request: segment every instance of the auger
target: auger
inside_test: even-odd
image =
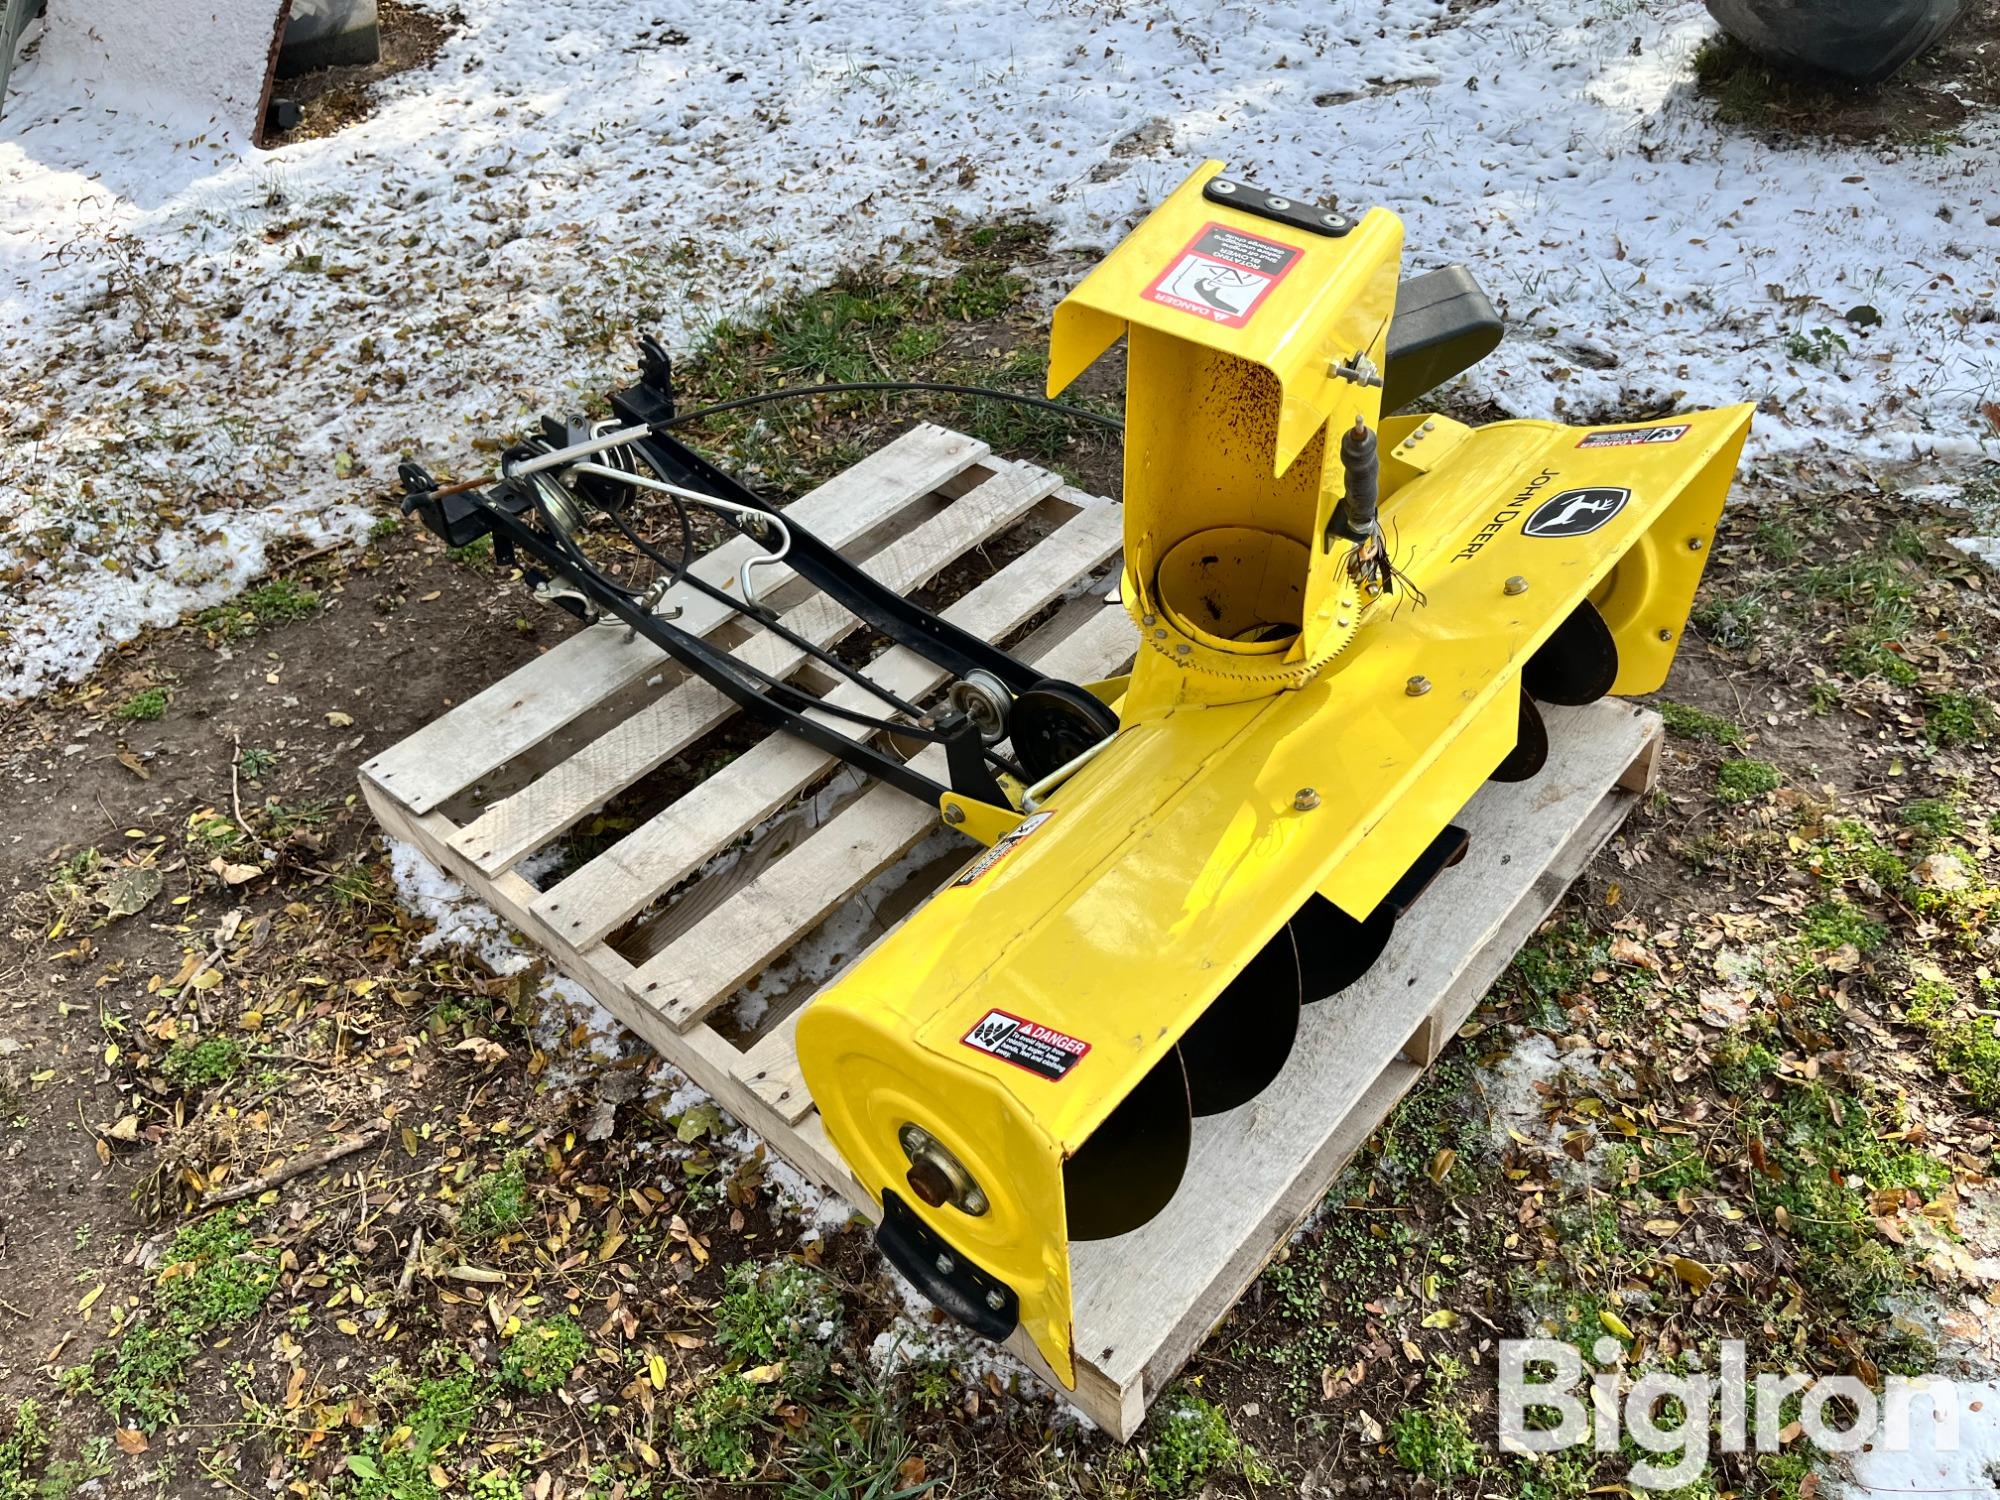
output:
[[[1549,750],[1537,702],[1572,705],[1660,688],[1671,666],[1750,422],[1748,405],[1596,428],[1514,420],[1475,428],[1442,415],[1396,414],[1491,353],[1502,332],[1491,305],[1462,267],[1401,278],[1402,223],[1382,207],[1358,214],[1265,192],[1204,164],[1056,308],[1047,391],[1054,397],[1123,337],[1126,344],[1122,601],[1139,634],[1130,675],[1101,683],[1055,681],[892,593],[666,433],[675,416],[665,355],[650,345],[643,377],[596,429],[556,425],[507,453],[498,482],[445,488],[406,466],[406,505],[455,546],[487,533],[544,597],[589,616],[618,618],[754,714],[935,805],[942,820],[987,847],[808,1005],[797,1022],[798,1061],[832,1142],[881,1211],[877,1243],[929,1298],[971,1328],[999,1340],[1023,1329],[1061,1380],[1074,1382],[1070,1243],[1129,1234],[1179,1190],[1196,1118],[1248,1106],[1285,1069],[1304,1006],[1339,994],[1384,954],[1399,917],[1467,846],[1453,819],[1484,781],[1532,778]],[[755,561],[783,561],[882,636],[931,658],[952,680],[935,700],[903,702],[838,655],[795,642],[820,668],[871,691],[878,710],[833,709],[801,684],[763,674],[655,610],[665,587],[607,569],[582,534],[608,526],[675,583],[691,575],[641,537],[624,512],[643,493],[706,508],[765,547],[730,590],[700,585],[767,631],[783,628],[755,596]],[[905,763],[888,737],[944,746],[947,782]]]

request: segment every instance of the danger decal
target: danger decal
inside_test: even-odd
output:
[[[953,888],[968,887],[974,884],[998,864],[1037,829],[1055,815],[1054,809],[1027,817],[1000,837],[996,842],[973,859],[950,883]]]
[[[1631,491],[1621,487],[1599,486],[1564,491],[1541,504],[1522,527],[1523,537],[1549,539],[1569,539],[1594,532],[1616,516],[1630,499]]]
[[[1579,449],[1616,448],[1677,442],[1692,430],[1689,424],[1598,431],[1587,435],[1576,445]]]
[[[1091,1043],[1000,1010],[991,1010],[961,1038],[963,1044],[1001,1059],[1051,1081],[1061,1080],[1089,1051]]]
[[[1302,249],[1210,222],[1195,236],[1142,294],[1145,299],[1230,327],[1243,328],[1263,301],[1303,255]]]

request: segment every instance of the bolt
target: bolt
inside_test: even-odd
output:
[[[1285,210],[1290,208],[1292,203],[1287,199],[1275,197],[1268,200],[1268,207],[1274,210]]]
[[[1301,812],[1308,812],[1317,808],[1320,804],[1320,797],[1315,789],[1309,787],[1300,789],[1295,795],[1293,802],[1294,809]]]
[[[955,1262],[949,1254],[939,1254],[936,1259],[935,1263],[936,1269],[942,1274],[949,1275],[955,1270]]]
[[[1413,697],[1418,697],[1430,692],[1432,685],[1430,681],[1426,676],[1419,674],[1409,677],[1406,683],[1406,695]]]
[[[1529,587],[1528,581],[1520,575],[1513,575],[1506,580],[1503,589],[1504,593],[1509,596],[1517,596],[1526,592]]]
[[[1181,644],[1176,646],[1175,650],[1177,655],[1184,656],[1191,654],[1191,647],[1187,644]]]
[[[1328,225],[1338,225],[1343,222],[1340,215],[1336,213],[1329,212],[1321,215],[1321,221]]]
[[[1141,619],[1142,626],[1151,627],[1156,624],[1157,616],[1150,612],[1143,615]]]
[[[1687,546],[1690,551],[1701,551],[1704,545],[1704,539],[1697,536],[1688,539]]]
[[[1342,615],[1337,618],[1337,626],[1342,627],[1348,626],[1350,622],[1350,617],[1346,615]]]
[[[1155,640],[1163,640],[1167,638],[1167,631],[1163,628],[1156,628],[1153,633]]]
[[[1211,183],[1211,190],[1219,194],[1230,194],[1236,192],[1236,185],[1232,182],[1224,180],[1216,180]]]
[[[1663,642],[1670,642],[1673,638],[1673,633],[1671,629],[1663,628],[1658,631],[1658,639]]]
[[[965,822],[965,812],[961,806],[948,803],[945,807],[943,813],[944,820],[948,825],[957,826]]]
[[[1005,1305],[1005,1295],[996,1287],[988,1292],[985,1299],[986,1305],[991,1309],[997,1312],[1003,1309]]]
[[[1434,419],[1426,419],[1421,425],[1421,431],[1427,433],[1435,429],[1436,424]]]

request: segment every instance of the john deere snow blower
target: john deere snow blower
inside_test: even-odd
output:
[[[1532,777],[1548,751],[1537,705],[1656,690],[1668,673],[1749,424],[1749,406],[1603,428],[1514,420],[1476,429],[1441,415],[1391,415],[1490,353],[1501,333],[1489,302],[1459,267],[1399,280],[1402,224],[1380,207],[1356,216],[1256,189],[1208,163],[1152,214],[1056,309],[1048,389],[1055,396],[1123,336],[1127,341],[1122,598],[1141,640],[1130,677],[1091,684],[1054,681],[890,593],[665,434],[674,412],[658,351],[602,432],[555,428],[510,452],[496,485],[445,492],[413,468],[406,504],[455,545],[489,531],[543,593],[585,614],[617,617],[756,714],[935,804],[942,819],[988,847],[809,1006],[797,1024],[798,1059],[833,1142],[881,1209],[880,1247],[940,1308],[994,1339],[1023,1328],[1061,1379],[1073,1382],[1069,1243],[1138,1229],[1176,1193],[1196,1116],[1245,1105],[1284,1068],[1304,1005],[1338,993],[1381,956],[1399,915],[1466,846],[1452,820],[1484,780]],[[624,507],[645,491],[716,510],[885,636],[933,659],[954,679],[938,702],[903,703],[839,657],[793,642],[838,675],[872,686],[880,711],[835,710],[798,685],[767,678],[653,611],[659,594],[604,572],[577,536],[595,518],[632,535]],[[889,735],[946,746],[949,785],[916,774],[890,746]],[[775,629],[746,575],[728,601]],[[828,726],[830,713],[875,732],[858,740]],[[686,568],[647,547],[670,580]]]

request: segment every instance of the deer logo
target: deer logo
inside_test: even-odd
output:
[[[1524,524],[1522,535],[1533,538],[1564,539],[1585,535],[1602,527],[1620,511],[1631,497],[1630,489],[1606,486],[1567,490],[1542,503]]]

